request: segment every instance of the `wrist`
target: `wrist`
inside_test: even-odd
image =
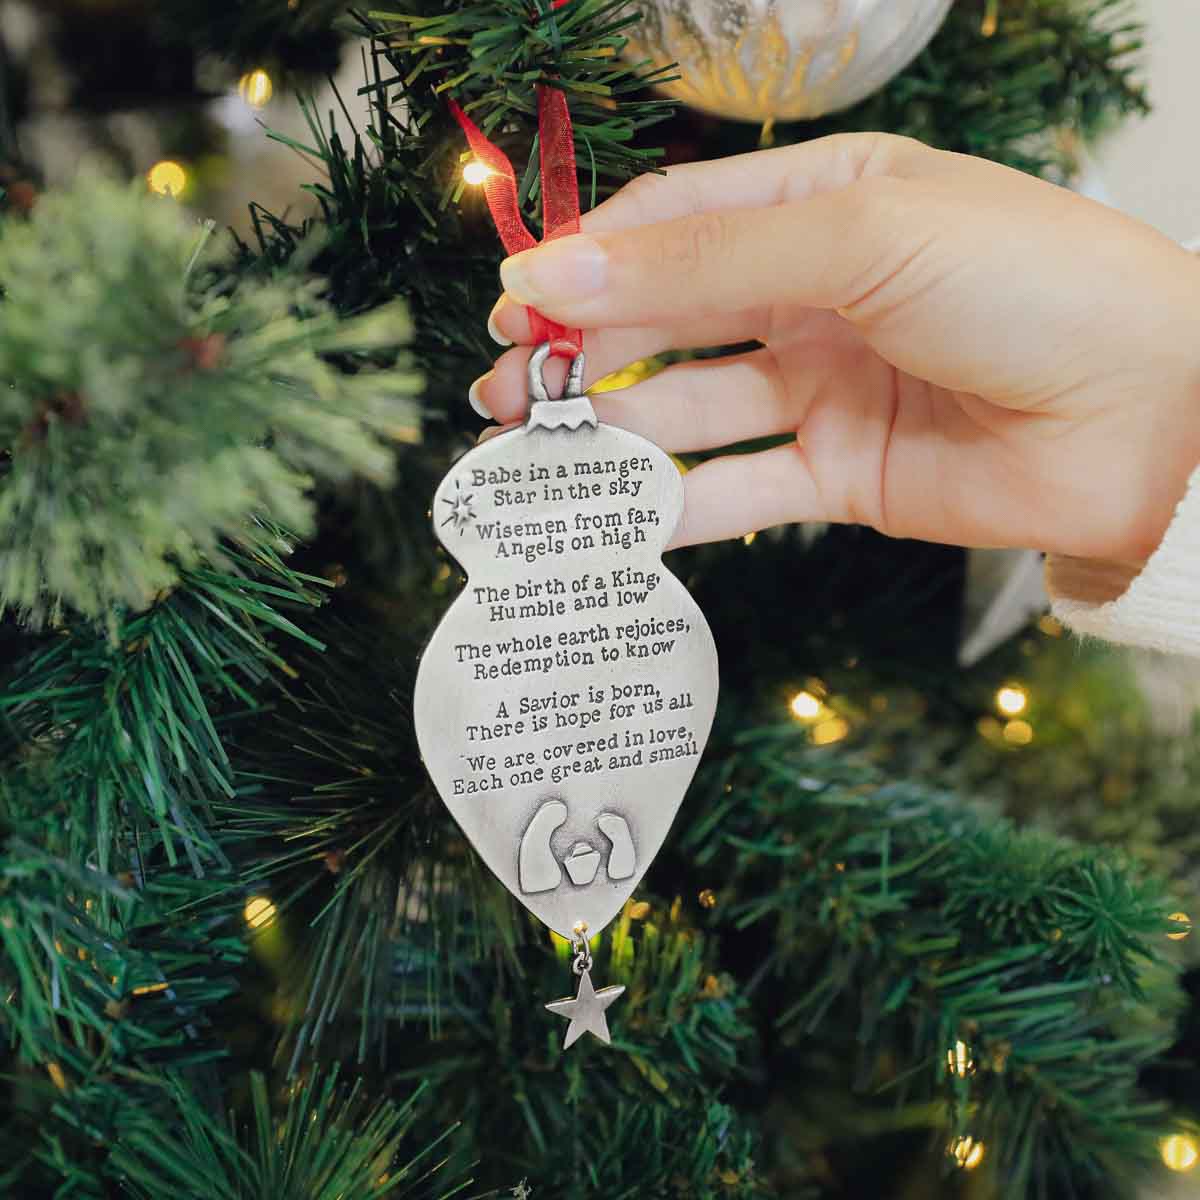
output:
[[[1193,304],[1182,306],[1183,326],[1177,330],[1175,320],[1165,323],[1175,332],[1169,334],[1163,357],[1173,363],[1179,380],[1174,402],[1167,400],[1163,419],[1152,423],[1146,431],[1151,472],[1142,494],[1145,530],[1136,557],[1144,562],[1158,548],[1186,495],[1200,461],[1200,260],[1193,264],[1186,264],[1195,283]],[[1183,246],[1193,253],[1200,254],[1200,238]]]

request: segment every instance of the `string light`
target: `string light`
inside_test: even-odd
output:
[[[984,738],[993,741],[1002,737],[1002,727],[1000,722],[995,718],[989,715],[985,715],[978,720],[976,724],[977,731]]]
[[[698,895],[698,901],[701,906],[706,909],[712,909],[717,904],[717,899],[715,891],[711,888],[704,888]]]
[[[473,159],[464,166],[462,173],[463,178],[466,183],[475,186],[481,185],[494,173],[489,166],[478,159]]]
[[[1168,918],[1169,921],[1187,925],[1186,929],[1171,932],[1166,935],[1170,940],[1180,941],[1185,939],[1191,934],[1191,917],[1186,913],[1181,911],[1170,914]]]
[[[272,922],[276,915],[276,907],[267,897],[257,896],[247,901],[244,910],[244,917],[251,928],[260,928]]]
[[[979,1166],[985,1157],[985,1144],[981,1141],[977,1141],[972,1137],[968,1135],[957,1138],[949,1147],[949,1152],[960,1168],[967,1170],[973,1170]]]
[[[1064,628],[1061,622],[1056,618],[1049,614],[1044,614],[1037,622],[1037,628],[1046,636],[1058,638],[1063,636]]]
[[[1177,1172],[1191,1172],[1200,1160],[1200,1147],[1192,1136],[1177,1134],[1166,1138],[1160,1143],[1160,1151],[1163,1163],[1170,1169]]]
[[[239,94],[244,102],[253,109],[260,109],[266,106],[272,98],[273,92],[273,83],[268,73],[263,68],[257,68],[245,74],[240,78],[237,86]]]
[[[753,531],[743,536],[743,541],[746,546],[752,545],[757,536],[756,532]]]
[[[1018,684],[1008,684],[998,689],[995,696],[995,705],[999,712],[1008,717],[1015,717],[1024,712],[1028,704],[1028,695],[1025,689]]]
[[[802,720],[813,720],[821,714],[823,706],[818,698],[807,690],[802,690],[792,697],[789,704],[790,709],[794,716]]]
[[[1011,745],[1020,746],[1028,745],[1034,739],[1034,729],[1026,720],[1011,720],[1003,726],[1003,739]]]
[[[993,37],[998,28],[999,6],[999,0],[988,0],[984,15],[981,24],[980,32],[983,37],[988,38]]]
[[[633,362],[624,367],[601,378],[591,385],[588,390],[589,394],[596,394],[610,392],[632,386],[650,377],[657,372],[658,366],[651,360],[641,359]]]
[[[184,167],[174,160],[163,160],[154,164],[148,171],[146,177],[149,189],[157,194],[178,199],[187,186],[188,176]]]
[[[949,1072],[961,1078],[965,1078],[974,1073],[976,1065],[971,1057],[970,1049],[963,1041],[959,1040],[952,1049],[947,1050],[947,1060]]]
[[[810,735],[811,740],[814,745],[821,746],[833,744],[845,738],[850,733],[850,725],[846,720],[840,717],[834,717],[822,721],[813,728]]]

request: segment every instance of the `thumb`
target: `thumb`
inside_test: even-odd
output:
[[[850,308],[900,273],[930,239],[915,181],[872,175],[832,191],[824,191],[795,202],[759,209],[703,211],[671,220],[609,232],[565,236],[509,258],[501,265],[501,280],[511,297],[568,326],[587,328],[673,324],[700,317],[785,303],[824,309]]]

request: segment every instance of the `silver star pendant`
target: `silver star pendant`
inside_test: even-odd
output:
[[[594,991],[589,972],[585,970],[580,974],[578,990],[575,998],[566,998],[545,1004],[548,1010],[569,1020],[563,1048],[568,1049],[585,1032],[589,1032],[606,1044],[611,1042],[605,1011],[626,990],[624,985],[613,985]]]

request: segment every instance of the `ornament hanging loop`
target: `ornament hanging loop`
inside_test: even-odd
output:
[[[554,346],[549,342],[544,342],[535,349],[528,362],[528,391],[531,402],[545,402],[551,400],[544,380],[544,367],[547,360],[554,352]],[[583,379],[585,367],[585,357],[583,351],[578,351],[572,359],[563,393],[559,399],[566,400],[582,397],[583,393]]]
[[[538,346],[530,357],[528,368],[528,391],[530,403],[529,428],[557,429],[564,427],[572,431],[583,425],[596,429],[597,419],[590,400],[583,392],[583,382],[585,359],[582,351],[576,352],[571,362],[562,396],[552,401],[547,390],[543,373],[545,362],[555,351],[555,344],[548,341]]]

